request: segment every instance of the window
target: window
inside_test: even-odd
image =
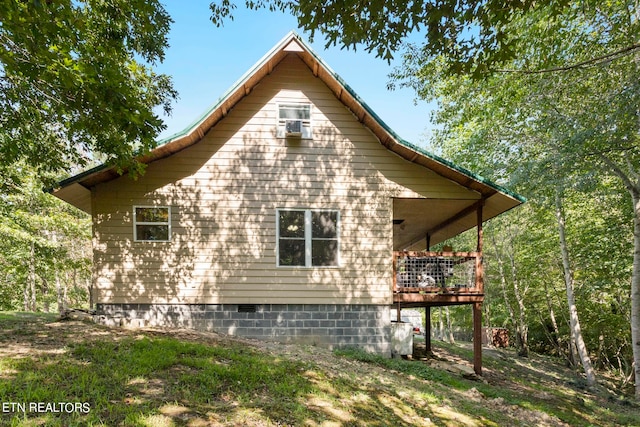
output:
[[[277,218],[278,266],[303,266],[307,267],[326,266],[339,266],[339,212],[330,210],[325,211],[319,210],[277,210]]]
[[[140,206],[134,208],[134,241],[170,241],[170,207],[152,207]]]
[[[278,114],[277,137],[282,138],[289,136],[297,136],[304,139],[308,139],[312,138],[311,121],[311,104],[278,104]],[[300,128],[296,129],[295,122],[300,122]],[[286,125],[289,121],[289,127]]]

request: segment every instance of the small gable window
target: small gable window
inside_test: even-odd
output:
[[[290,104],[278,104],[278,112],[277,137],[282,138],[296,138],[308,139],[312,138],[311,113],[311,104],[306,104],[292,103]]]
[[[339,266],[339,211],[331,210],[277,210],[277,218],[278,266],[331,267]]]
[[[146,206],[134,206],[134,241],[149,241],[166,242],[170,241],[171,226],[170,225],[170,207]]]

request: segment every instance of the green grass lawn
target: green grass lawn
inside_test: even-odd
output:
[[[112,329],[78,321],[58,322],[53,316],[2,312],[0,323],[0,424],[15,426],[126,426],[288,425],[299,426],[425,426],[586,425],[601,426],[640,425],[640,412],[635,404],[611,395],[583,392],[565,378],[555,382],[543,377],[510,379],[497,371],[513,367],[515,375],[524,375],[532,369],[548,369],[543,366],[515,366],[514,362],[487,360],[488,371],[496,372],[485,381],[474,381],[450,372],[432,368],[423,362],[388,359],[352,350],[333,352],[313,347],[258,343],[184,331],[173,332]],[[452,357],[464,356],[466,350],[456,346],[447,346],[442,348]]]

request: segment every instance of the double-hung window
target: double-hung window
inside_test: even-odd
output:
[[[292,136],[296,136],[304,139],[308,139],[312,138],[311,114],[311,104],[306,103],[296,103],[284,104],[278,104],[277,138],[282,138]]]
[[[134,228],[134,241],[153,241],[166,242],[170,241],[171,230],[170,217],[170,207],[146,206],[134,206],[133,218]]]
[[[339,224],[340,218],[339,211],[334,210],[286,209],[279,209],[277,213],[277,262],[279,266],[328,267],[339,266]]]

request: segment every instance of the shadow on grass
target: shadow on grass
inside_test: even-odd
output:
[[[359,351],[346,350],[335,354],[314,347],[272,346],[255,347],[243,341],[226,339],[210,334],[190,337],[185,333],[113,329],[77,322],[49,322],[47,317],[0,315],[0,425],[25,426],[188,426],[245,425],[250,426],[287,425],[300,426],[413,426],[592,425],[597,426],[640,425],[640,418],[635,409],[607,403],[565,387],[553,393],[532,379],[528,385],[513,381],[499,384],[471,381],[446,371],[431,368],[423,363],[384,358]],[[491,361],[493,370],[516,367],[507,360]],[[42,404],[31,411],[30,403]]]
[[[480,382],[465,379],[458,375],[432,368],[418,360],[390,359],[366,353],[356,349],[347,349],[334,352],[339,355],[401,373],[411,378],[428,381],[449,390],[445,393],[434,390],[436,394],[448,396],[450,400],[456,395],[461,399],[455,406],[457,415],[466,414],[476,419],[483,419],[482,426],[488,424],[490,419],[501,425],[508,420],[519,425],[584,425],[603,426],[640,425],[640,414],[637,410],[638,405],[628,400],[619,400],[610,391],[600,390],[588,392],[581,386],[574,372],[539,356],[523,360],[515,356],[493,359],[489,363],[494,374]],[[463,346],[442,343],[438,343],[453,360],[466,360],[471,352]],[[496,415],[497,410],[505,415],[502,421]]]
[[[335,378],[309,361],[275,357],[238,343],[208,345],[181,341],[175,339],[151,337],[139,334],[114,341],[99,340],[83,343],[70,343],[58,354],[42,354],[36,357],[3,358],[0,393],[4,402],[20,402],[26,404],[26,409],[18,407],[0,414],[2,425],[45,425],[58,426],[89,425],[175,426],[220,425],[327,425],[422,425],[432,415],[428,407],[413,407],[397,394],[386,389],[364,386],[356,379]],[[34,411],[28,405],[32,402],[51,405],[43,412]],[[67,410],[63,403],[80,404],[83,410]]]
[[[173,424],[186,424],[189,420],[198,419],[209,422],[229,419],[238,408],[258,408],[275,419],[294,424],[302,418],[310,415],[296,398],[311,392],[310,382],[299,373],[307,368],[302,364],[264,357],[254,351],[237,346],[223,347],[181,342],[176,340],[141,337],[112,342],[100,341],[74,345],[64,354],[44,356],[36,359],[26,358],[2,362],[9,375],[0,379],[0,394],[6,402],[88,402],[91,409],[88,413],[49,413],[44,415],[49,425],[149,425],[144,420],[150,416],[174,418]],[[14,418],[39,416],[43,414],[25,413],[14,414]]]

